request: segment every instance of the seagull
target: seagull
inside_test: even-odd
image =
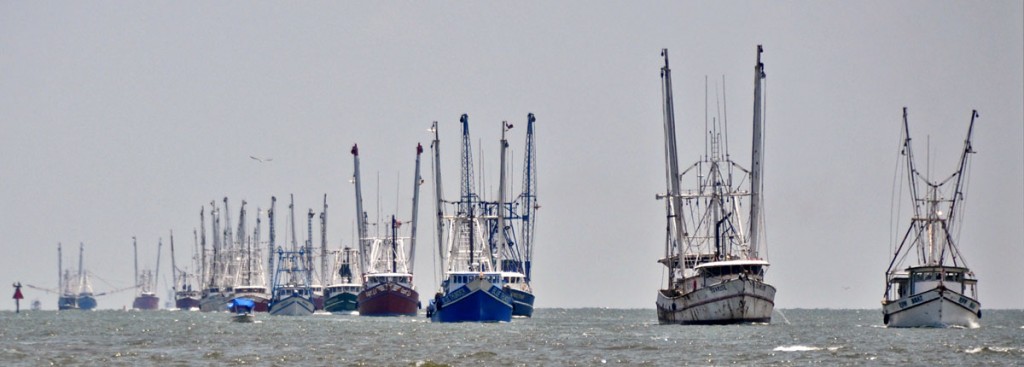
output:
[[[253,156],[250,156],[250,158],[257,161],[261,163],[269,162],[273,160],[273,158],[268,158],[264,159]]]

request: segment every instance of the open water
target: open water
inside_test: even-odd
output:
[[[880,310],[780,310],[769,325],[709,326],[658,325],[654,310],[586,309],[538,309],[533,319],[515,319],[509,324],[434,324],[421,317],[376,318],[347,315],[315,315],[304,317],[257,315],[255,324],[232,323],[230,314],[175,311],[116,311],[66,312],[46,311],[0,312],[0,365],[9,366],[119,366],[156,365],[164,366],[216,366],[235,365],[280,366],[558,366],[643,365],[649,366],[708,365],[938,365],[961,366],[992,365],[1024,365],[1024,310],[986,310],[979,329],[888,329],[882,326]]]

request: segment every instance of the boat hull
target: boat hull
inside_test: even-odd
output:
[[[97,305],[96,299],[90,294],[80,294],[77,299],[77,307],[82,310],[90,310],[94,309]]]
[[[190,294],[186,292],[180,292],[175,295],[175,307],[180,310],[191,310],[200,308],[200,296],[197,294]]]
[[[325,311],[332,312],[353,312],[358,310],[358,295],[350,292],[340,292],[332,295],[325,300],[324,307]]]
[[[77,302],[77,296],[61,296],[58,300],[58,310],[71,310],[78,309]]]
[[[159,310],[159,298],[154,295],[148,294],[144,294],[135,298],[133,304],[133,309],[142,310]]]
[[[296,295],[291,295],[272,302],[269,307],[269,314],[277,316],[302,316],[311,315],[314,311],[314,305],[311,299]]]
[[[358,294],[358,310],[360,315],[365,316],[415,316],[419,305],[419,297],[417,291],[403,284],[390,282],[388,283],[383,283],[364,289]]]
[[[511,288],[507,291],[512,298],[512,303],[513,307],[512,312],[512,317],[531,317],[534,309],[533,305],[534,303],[535,297],[532,293],[525,291]]]
[[[927,291],[888,302],[883,303],[883,320],[888,327],[937,327],[941,328],[955,326],[969,328],[976,328],[980,326],[981,304],[976,300],[943,287],[938,287]]]
[[[200,299],[200,310],[203,312],[209,312],[226,311],[226,305],[231,299],[226,295],[219,293],[211,294],[205,296]]]
[[[432,313],[431,319],[435,322],[507,322],[511,321],[513,309],[513,298],[507,291],[494,285],[489,282],[477,280],[469,283],[452,291],[440,298],[439,303],[436,299],[433,306],[437,309]]]
[[[672,295],[673,290],[659,290],[656,306],[660,324],[726,324],[749,323],[766,323],[770,322],[774,307],[775,288],[765,283],[752,279],[732,279],[716,285],[700,288],[692,292],[680,295]]]

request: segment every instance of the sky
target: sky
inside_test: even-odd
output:
[[[935,172],[953,173],[973,108],[979,111],[960,248],[979,280],[979,298],[985,309],[1023,308],[1024,248],[1024,7],[1020,1],[942,1],[616,2],[606,1],[446,2],[84,2],[0,2],[0,249],[0,280],[57,288],[57,243],[64,244],[65,264],[75,262],[78,243],[85,243],[85,268],[93,273],[96,293],[127,286],[133,280],[132,236],[139,238],[141,268],[155,268],[157,242],[164,239],[159,296],[167,298],[169,234],[173,231],[179,264],[189,258],[201,207],[228,196],[235,221],[240,200],[247,200],[250,218],[276,195],[280,214],[293,193],[300,224],[309,207],[319,212],[325,193],[329,204],[328,240],[331,248],[352,245],[355,212],[351,145],[359,143],[366,209],[372,215],[410,217],[415,144],[429,145],[431,122],[439,121],[446,196],[457,196],[459,115],[468,114],[479,176],[495,191],[501,121],[510,121],[511,160],[521,166],[527,112],[535,114],[539,185],[534,280],[537,307],[653,308],[657,289],[663,285],[664,206],[654,195],[665,191],[660,72],[662,48],[670,49],[681,166],[696,161],[703,147],[705,77],[726,105],[732,154],[748,166],[755,46],[763,44],[766,77],[765,207],[770,283],[777,287],[776,308],[879,308],[893,239],[891,203],[903,108],[907,107],[919,160],[927,152]],[[415,283],[424,299],[436,289],[432,185],[422,186]],[[130,291],[99,297],[99,308],[130,307],[134,293]],[[46,310],[56,308],[56,296],[25,288],[26,301],[39,299]],[[519,193],[521,175],[513,173],[511,191]],[[424,156],[422,176],[429,182],[429,156]],[[261,164],[249,156],[273,159]]]

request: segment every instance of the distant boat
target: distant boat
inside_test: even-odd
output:
[[[247,237],[245,225],[247,216],[246,206],[247,202],[242,200],[239,218],[239,236],[237,236],[233,252],[235,253],[233,265],[235,272],[233,294],[233,298],[244,298],[253,300],[253,312],[268,312],[271,295],[268,287],[262,260],[263,256],[260,244],[261,236],[262,210],[257,208],[256,225],[251,235]]]
[[[254,322],[254,316],[253,312],[255,307],[255,301],[251,299],[243,297],[239,297],[232,300],[227,306],[228,309],[235,314],[232,318],[232,322],[249,323]]]
[[[309,285],[309,271],[304,266],[305,262],[303,258],[305,254],[305,250],[293,251],[284,251],[279,248],[277,257],[276,270],[273,280],[272,296],[269,306],[269,314],[274,315],[296,316],[311,315],[314,311],[311,289]]]
[[[358,296],[362,288],[362,284],[357,281],[356,274],[361,273],[358,269],[358,254],[357,250],[346,246],[343,250],[335,251],[334,264],[335,271],[332,276],[330,284],[325,289],[325,310],[332,313],[355,312],[358,310]]]
[[[534,134],[535,115],[529,112],[527,118],[526,139],[523,169],[523,191],[511,201],[506,199],[503,188],[499,200],[491,202],[482,200],[478,203],[483,214],[478,217],[483,221],[487,234],[487,241],[500,261],[503,288],[512,298],[513,309],[512,313],[514,317],[531,317],[533,312],[535,297],[533,293],[531,273],[534,244],[534,234],[539,206],[537,202],[537,168]],[[508,142],[503,137],[502,146],[507,148]],[[502,158],[501,167],[505,167],[504,158]],[[511,124],[507,124],[506,129],[511,128]]]
[[[156,281],[158,274],[159,267],[160,249],[162,246],[162,240],[158,243],[157,260],[157,274],[155,277],[153,272],[147,269],[143,270],[141,274],[138,269],[138,260],[137,245],[135,237],[133,237],[133,248],[135,259],[135,272],[136,286],[139,291],[133,302],[133,309],[142,310],[155,310],[159,309],[159,297],[155,295],[156,285]]]
[[[197,290],[192,288],[197,276],[177,267],[175,257],[173,233],[171,233],[170,240],[170,244],[172,264],[172,270],[174,305],[176,309],[189,311],[190,310],[200,310],[201,293]],[[196,249],[193,254],[193,269],[198,269],[201,265],[198,256],[198,245],[198,235],[194,229],[195,247]]]
[[[427,308],[427,313],[433,322],[511,322],[513,307],[513,299],[504,283],[508,274],[501,269],[508,239],[504,230],[498,230],[495,243],[485,239],[486,230],[482,218],[480,198],[472,191],[472,162],[467,114],[463,114],[460,119],[463,126],[463,135],[460,195],[455,215],[444,215],[444,200],[441,193],[439,140],[436,123],[433,129],[435,136],[433,144],[435,175],[435,188],[439,237],[440,267],[443,272],[442,285]],[[504,161],[506,145],[505,132],[509,126],[503,122],[501,146],[501,170],[497,208],[505,208],[504,189]],[[496,228],[504,228],[505,214],[496,214]]]
[[[762,47],[758,44],[755,71],[751,168],[745,169],[732,160],[728,152],[726,122],[720,119],[713,120],[707,129],[707,146],[701,159],[683,173],[679,173],[671,78],[667,50],[662,51],[665,64],[662,70],[667,193],[657,197],[666,201],[667,230],[664,257],[658,261],[668,268],[666,286],[657,292],[656,307],[659,324],[721,324],[770,322],[774,306],[775,288],[763,281],[769,263],[760,256],[763,237],[762,190],[763,107],[761,83],[765,76],[761,59]],[[694,191],[681,191],[680,182],[688,172],[699,185]]]
[[[413,284],[413,270],[415,250],[417,205],[420,181],[419,172],[419,157],[423,148],[418,146],[417,150],[412,219],[409,224],[411,235],[406,238],[400,237],[397,232],[402,224],[392,215],[386,236],[369,237],[367,229],[367,216],[362,207],[361,182],[359,171],[359,163],[358,146],[353,146],[352,150],[354,165],[357,219],[359,235],[361,269],[363,273],[363,287],[357,297],[358,311],[361,316],[415,316],[419,307],[419,295]],[[405,239],[409,241],[407,249]]]
[[[214,200],[210,204],[212,239],[210,249],[207,250],[206,243],[204,209],[200,211],[201,225],[201,232],[202,274],[201,278],[202,286],[200,301],[200,311],[205,312],[215,312],[224,310],[222,306],[234,298],[233,286],[227,273],[227,267],[230,259],[225,249],[223,233],[220,224],[220,213]]]
[[[89,280],[89,273],[84,270],[83,264],[84,244],[80,244],[79,269],[78,268],[79,274],[78,278],[79,282],[79,292],[76,298],[77,304],[77,308],[83,310],[92,310],[98,305]]]
[[[69,310],[78,309],[77,300],[77,291],[73,285],[72,276],[70,270],[63,269],[62,264],[62,253],[61,244],[58,244],[58,296],[58,310]]]
[[[957,171],[943,181],[933,181],[931,177],[917,169],[913,157],[906,107],[903,111],[904,136],[901,154],[905,157],[906,171],[913,212],[908,230],[903,235],[886,272],[886,293],[882,302],[884,323],[890,327],[945,327],[954,326],[975,328],[980,326],[981,306],[977,296],[977,279],[974,273],[969,269],[957,243],[961,217],[963,213],[964,188],[969,158],[974,151],[971,143],[974,121],[978,114],[973,110]]]
[[[306,248],[297,248],[293,239],[292,246],[293,250],[287,252],[278,247],[276,267],[272,282],[272,297],[269,304],[269,314],[274,315],[300,316],[312,314],[315,310],[311,285],[311,270],[308,266]],[[294,201],[289,205],[292,228],[294,228]]]

